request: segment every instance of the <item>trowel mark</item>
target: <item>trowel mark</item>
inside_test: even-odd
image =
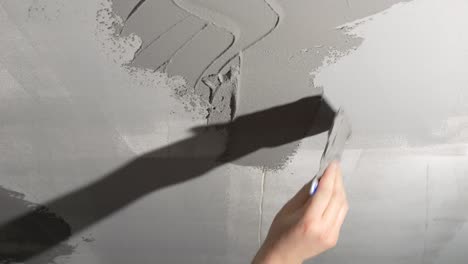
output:
[[[235,34],[234,30],[235,31],[243,32],[250,31],[248,28],[244,28],[236,30],[227,28],[224,28],[233,35],[234,39],[232,44],[207,66],[203,73],[201,77],[206,75],[210,73],[209,70],[220,60],[221,66],[215,69],[211,69],[213,72],[217,72],[218,74],[229,66],[237,57],[242,57],[242,53],[248,49],[252,47],[261,41],[273,32],[278,26],[280,22],[280,15],[278,11],[273,8],[273,5],[278,8],[280,6],[273,0],[262,0],[274,16],[272,20],[272,26],[268,26],[265,32],[258,32],[254,38],[245,40],[241,39],[243,34]],[[179,4],[178,5],[185,10],[193,15],[195,15],[200,18],[199,16],[191,12],[188,8],[184,8],[183,4],[185,0],[178,0]],[[219,24],[214,21],[209,21],[217,26]],[[199,78],[195,85],[199,85]],[[244,45],[241,43],[247,43]]]
[[[0,263],[14,263],[23,262],[33,264],[53,263],[57,257],[68,256],[74,253],[75,247],[65,243],[61,243],[45,253],[33,259],[28,259],[31,255],[35,255],[48,249],[58,241],[62,241],[71,236],[71,226],[62,219],[47,208],[30,202],[25,200],[25,195],[20,193],[8,190],[0,186],[0,208],[2,208],[2,213],[0,216]],[[21,219],[11,222],[14,219]]]
[[[248,49],[252,47],[257,44],[264,39],[274,31],[278,26],[280,22],[281,17],[279,11],[275,10],[276,9],[272,6],[280,7],[279,6],[275,1],[276,0],[264,0],[269,9],[274,13],[275,17],[276,17],[274,21],[273,25],[267,32],[262,35],[256,40],[244,47],[238,54],[239,55],[246,51]],[[234,56],[229,59],[221,68],[222,69],[223,68],[233,60],[236,56],[235,54]]]
[[[221,52],[204,68],[202,72],[197,78],[194,84],[196,91],[199,84],[201,79],[212,65],[218,60],[227,52],[231,49],[236,41],[236,36],[232,30],[231,32],[228,28],[221,27],[214,22],[215,21],[210,21],[210,23],[224,30],[229,34],[230,34],[232,39],[230,44]],[[184,7],[184,2],[179,0],[172,0],[173,3],[186,12],[196,17],[201,20],[205,20],[203,18],[193,12],[191,12],[188,8]],[[219,74],[220,70],[215,73]],[[209,43],[206,44],[209,45]]]
[[[135,5],[126,18],[124,22],[124,25],[131,17],[138,9],[146,0],[139,0],[137,4]]]
[[[239,99],[240,83],[240,70],[242,63],[243,53],[249,48],[254,46],[273,32],[278,26],[280,22],[280,15],[273,7],[271,3],[266,0],[264,1],[268,7],[275,15],[273,26],[265,33],[257,39],[246,46],[237,52],[234,41],[228,49],[210,64],[204,71],[200,78],[203,78],[203,83],[207,84],[204,78],[207,78],[206,74],[209,74],[209,70],[217,72],[220,75],[227,70],[230,69],[226,74],[230,74],[230,78],[224,78],[231,83],[226,84],[222,81],[215,87],[210,87],[214,96],[210,97],[210,101],[209,103],[213,105],[213,101],[219,93],[226,94],[230,94],[228,100],[230,100],[229,108],[224,111],[210,112],[207,118],[209,123],[213,123],[213,120],[226,122],[231,121],[236,117],[237,103]],[[217,68],[214,68],[217,61],[221,61],[223,55],[228,58],[226,62]],[[228,54],[231,47],[235,55]],[[199,86],[199,80],[197,80],[195,87]],[[234,73],[232,72],[233,68],[238,68]],[[222,116],[227,116],[229,110],[229,118]],[[226,100],[222,96],[221,101]],[[234,61],[238,58],[238,62]],[[235,82],[231,81],[235,78]]]
[[[142,52],[146,50],[149,46],[156,42],[163,36],[167,33],[171,32],[170,31],[181,23],[183,23],[190,16],[186,16],[176,23],[170,27],[160,35],[159,35],[147,44],[143,45],[140,46],[140,47],[135,54],[135,57],[139,56]]]
[[[127,34],[130,32],[136,32],[142,39],[142,44],[130,65],[137,69],[150,69],[168,72],[172,75],[182,75],[185,79],[188,87],[194,87],[196,81],[200,80],[203,73],[203,69],[228,49],[234,41],[233,37],[213,25],[213,24],[196,17],[178,7],[174,1],[166,1],[162,2],[150,1],[145,1],[144,5],[140,1],[131,11],[127,21],[122,27],[122,33]],[[158,19],[154,20],[156,30],[145,30],[145,27],[141,26],[147,22],[149,16],[158,16],[158,12],[174,13]],[[222,44],[228,47],[223,50],[216,50],[209,46],[210,39],[215,44]],[[198,97],[207,97],[208,91],[198,91]],[[127,9],[128,5],[122,4],[117,0],[113,3],[120,3],[116,6],[123,6],[122,9]],[[182,99],[191,101],[193,100],[191,96]],[[162,26],[157,25],[165,23],[168,25]],[[178,96],[180,99],[180,92]]]
[[[280,15],[273,7],[273,2],[262,0],[242,0],[233,5],[223,1],[169,0],[160,1],[142,0],[132,2],[133,6],[129,6],[129,2],[121,2],[124,0],[113,0],[115,13],[125,19],[119,32],[123,35],[133,33],[142,38],[142,45],[135,55],[132,65],[137,68],[147,68],[155,70],[165,70],[171,75],[180,75],[185,78],[187,85],[194,88],[196,93],[212,105],[213,99],[209,94],[213,93],[213,88],[208,88],[202,81],[206,76],[228,73],[233,66],[240,68],[240,59],[243,51],[253,46],[270,34],[279,25]],[[263,15],[268,21],[260,25],[256,22],[258,14]],[[203,24],[207,25],[197,34],[196,28]],[[236,95],[238,87],[232,87],[230,93]],[[229,120],[233,118],[235,111],[231,111]],[[235,98],[231,102],[235,102],[239,99]],[[235,23],[230,22],[232,17]],[[219,90],[221,86],[214,89]],[[238,86],[239,82],[234,83]]]
[[[211,23],[220,27],[232,34],[233,38],[233,42],[216,58],[212,62],[208,64],[194,84],[195,89],[199,91],[203,89],[204,83],[206,83],[203,79],[210,75],[217,74],[221,75],[228,73],[233,66],[240,69],[243,52],[258,43],[273,32],[279,24],[280,20],[280,14],[273,6],[279,9],[279,5],[273,0],[268,1],[264,0],[258,1],[238,1],[234,7],[228,4],[218,1],[211,3],[195,4],[193,0],[176,0],[178,6],[186,11],[203,20],[203,9],[210,7],[214,10],[223,10],[222,14],[222,18],[229,17],[235,17],[235,25],[226,26],[222,27],[223,21],[218,17],[214,16],[209,19]],[[271,14],[271,20],[264,24],[256,27],[259,24],[256,18],[262,15],[262,8]],[[223,86],[230,89],[230,93],[235,94],[239,89],[240,82],[236,82],[236,87]],[[230,111],[233,113],[230,118],[232,120],[235,116],[235,111]],[[234,102],[238,102],[238,98],[234,98]],[[247,17],[239,16],[245,13]],[[218,86],[215,90],[222,89]],[[236,7],[239,10],[231,10]],[[232,7],[229,10],[225,7]],[[209,115],[207,120],[210,121]],[[229,121],[228,119],[223,121]]]
[[[189,39],[182,44],[182,46],[181,46],[174,51],[165,62],[155,69],[158,71],[163,68],[162,72],[166,72],[167,70],[167,66],[173,61],[174,57],[178,55],[180,51],[182,51],[186,46],[190,44],[190,42],[200,35],[208,26],[207,24],[203,24],[201,28],[192,35],[191,35]]]

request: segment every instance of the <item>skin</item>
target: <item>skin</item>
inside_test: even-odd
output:
[[[281,264],[285,263],[292,264],[301,263],[322,253],[336,246],[338,241],[341,228],[347,214],[349,208],[344,187],[340,166],[337,162],[333,162],[327,169],[320,181],[317,192],[311,197],[309,194],[310,182],[303,186],[301,190],[290,200],[285,204],[275,217],[265,240],[254,259],[252,264]]]

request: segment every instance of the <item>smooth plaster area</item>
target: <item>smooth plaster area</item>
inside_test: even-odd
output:
[[[25,263],[67,263],[248,263],[264,238],[274,215],[284,202],[317,173],[334,107],[343,107],[352,125],[353,135],[341,158],[351,208],[338,247],[310,263],[466,263],[465,250],[468,239],[467,186],[468,165],[467,116],[468,39],[466,34],[468,3],[463,0],[394,0],[292,1],[275,0],[235,1],[43,0],[0,0],[0,205],[13,209],[1,217],[0,234],[20,234],[17,240],[0,240],[0,244],[29,241],[30,248],[16,253],[30,259]],[[47,221],[42,227],[31,227],[34,232],[18,232],[26,222],[40,225],[44,215]],[[0,250],[0,261],[10,257]],[[328,104],[322,104],[322,93]]]
[[[443,2],[429,0],[417,1],[395,6],[385,14],[380,14],[364,20],[364,24],[357,26],[349,24],[342,28],[348,34],[365,38],[359,48],[332,65],[327,66],[317,71],[314,76],[314,83],[319,86],[323,86],[331,101],[347,110],[355,129],[355,136],[350,147],[421,146],[427,146],[433,144],[454,143],[466,141],[466,121],[468,91],[466,87],[468,80],[468,69],[467,56],[468,35],[463,33],[464,29],[468,24],[465,16],[468,6],[467,1],[457,1]],[[415,10],[426,10],[419,13]]]

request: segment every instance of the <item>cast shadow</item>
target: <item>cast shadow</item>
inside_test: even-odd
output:
[[[136,158],[95,182],[49,202],[39,210],[34,210],[0,225],[0,263],[23,262],[52,248],[67,240],[71,236],[102,220],[146,195],[160,189],[196,178],[219,166],[237,159],[262,148],[269,148],[286,144],[327,131],[331,126],[335,113],[327,102],[320,96],[304,98],[295,102],[242,116],[227,124],[211,125],[193,128],[193,136]],[[53,213],[63,216],[64,221]]]

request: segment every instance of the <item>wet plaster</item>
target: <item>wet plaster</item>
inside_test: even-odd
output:
[[[242,51],[257,42],[264,36],[268,35],[272,28],[271,24],[277,25],[279,18],[269,3],[261,0],[247,1],[233,5],[217,1],[137,1],[131,9],[127,1],[113,1],[113,12],[123,19],[118,30],[121,36],[135,34],[142,39],[142,43],[130,65],[137,68],[147,68],[166,72],[170,75],[179,75],[183,77],[189,89],[193,89],[195,94],[205,102],[207,119],[209,123],[231,121],[235,116],[235,108],[237,107],[239,80],[238,76],[241,64]],[[211,76],[221,75],[229,74],[237,81],[223,80],[214,86]],[[256,16],[261,16],[261,22],[255,21]],[[193,100],[190,98],[181,96],[183,100]],[[225,94],[216,99],[215,94]],[[250,6],[247,12],[245,6]],[[243,28],[250,29],[242,31]]]
[[[268,2],[261,0],[237,2],[233,4],[221,1],[188,1],[184,0],[174,1],[167,0],[163,1],[139,1],[134,10],[130,13],[128,8],[122,8],[120,1],[113,1],[113,7],[116,14],[128,19],[124,19],[122,34],[134,33],[141,37],[143,41],[142,50],[146,50],[150,53],[155,53],[166,47],[165,41],[171,39],[180,39],[182,43],[174,42],[170,45],[177,49],[186,44],[187,51],[179,59],[188,63],[195,54],[189,50],[197,47],[197,42],[199,38],[208,50],[199,47],[196,53],[200,53],[200,58],[209,59],[213,54],[217,54],[215,58],[211,58],[201,69],[187,69],[189,76],[184,76],[189,84],[198,86],[201,76],[192,76],[191,71],[204,70],[204,75],[217,73],[245,49],[254,44],[269,33],[278,22],[279,17]],[[186,43],[182,40],[187,41],[192,36],[202,29],[196,26],[207,26],[197,37]],[[152,67],[158,66],[166,61],[150,61]],[[170,74],[177,74],[178,67],[174,67],[175,72]],[[148,58],[140,58],[144,63]],[[140,66],[137,60],[135,65]],[[145,27],[149,24],[155,26]],[[175,57],[174,64],[178,61]]]
[[[344,1],[338,1],[331,4],[327,1],[296,1],[294,4],[278,1],[282,8],[282,13],[286,15],[280,22],[277,28],[264,40],[245,52],[244,57],[241,96],[238,113],[244,113],[252,111],[293,98],[319,93],[319,86],[313,84],[313,76],[309,78],[309,73],[319,67],[330,57],[332,61],[348,53],[360,44],[362,39],[344,34],[335,28],[341,24],[361,18],[386,9],[401,1],[350,1],[351,7]],[[280,161],[282,157],[294,152],[299,142],[275,149],[262,150],[242,160],[244,164],[256,163],[265,165]],[[332,106],[336,107],[334,99],[330,98]],[[323,92],[328,96],[326,87]]]
[[[332,61],[346,54],[361,43],[362,39],[337,29],[340,25],[384,10],[401,1],[339,1],[331,5],[325,1],[313,2],[302,1],[292,4],[284,4],[276,0],[237,1],[235,5],[226,1],[138,1],[131,2],[113,0],[113,12],[122,18],[122,23],[117,26],[121,36],[135,35],[141,38],[142,43],[130,65],[138,69],[147,68],[182,76],[186,82],[207,105],[207,122],[230,121],[237,115],[248,113],[296,100],[302,97],[321,94],[321,90],[314,86],[313,81],[308,75],[328,60]],[[252,166],[265,166],[270,169],[283,166],[300,144],[296,142],[291,144],[257,152],[241,159],[236,163]],[[212,81],[207,85],[210,76],[224,75],[234,67],[238,69],[237,82],[219,83],[214,87]],[[233,96],[234,100],[222,100],[212,98],[219,87]],[[227,101],[236,107],[225,107]]]
[[[350,147],[409,147],[461,142],[466,142],[465,118],[467,113],[466,100],[468,94],[465,88],[468,78],[466,47],[468,43],[468,39],[464,33],[467,22],[463,15],[468,11],[467,2],[455,1],[448,5],[441,1],[413,1],[407,4],[394,6],[384,14],[377,15],[341,27],[347,34],[365,38],[363,44],[355,51],[335,63],[323,67],[313,74],[316,85],[323,86],[332,102],[347,109],[355,131]],[[419,10],[426,10],[422,14]]]

